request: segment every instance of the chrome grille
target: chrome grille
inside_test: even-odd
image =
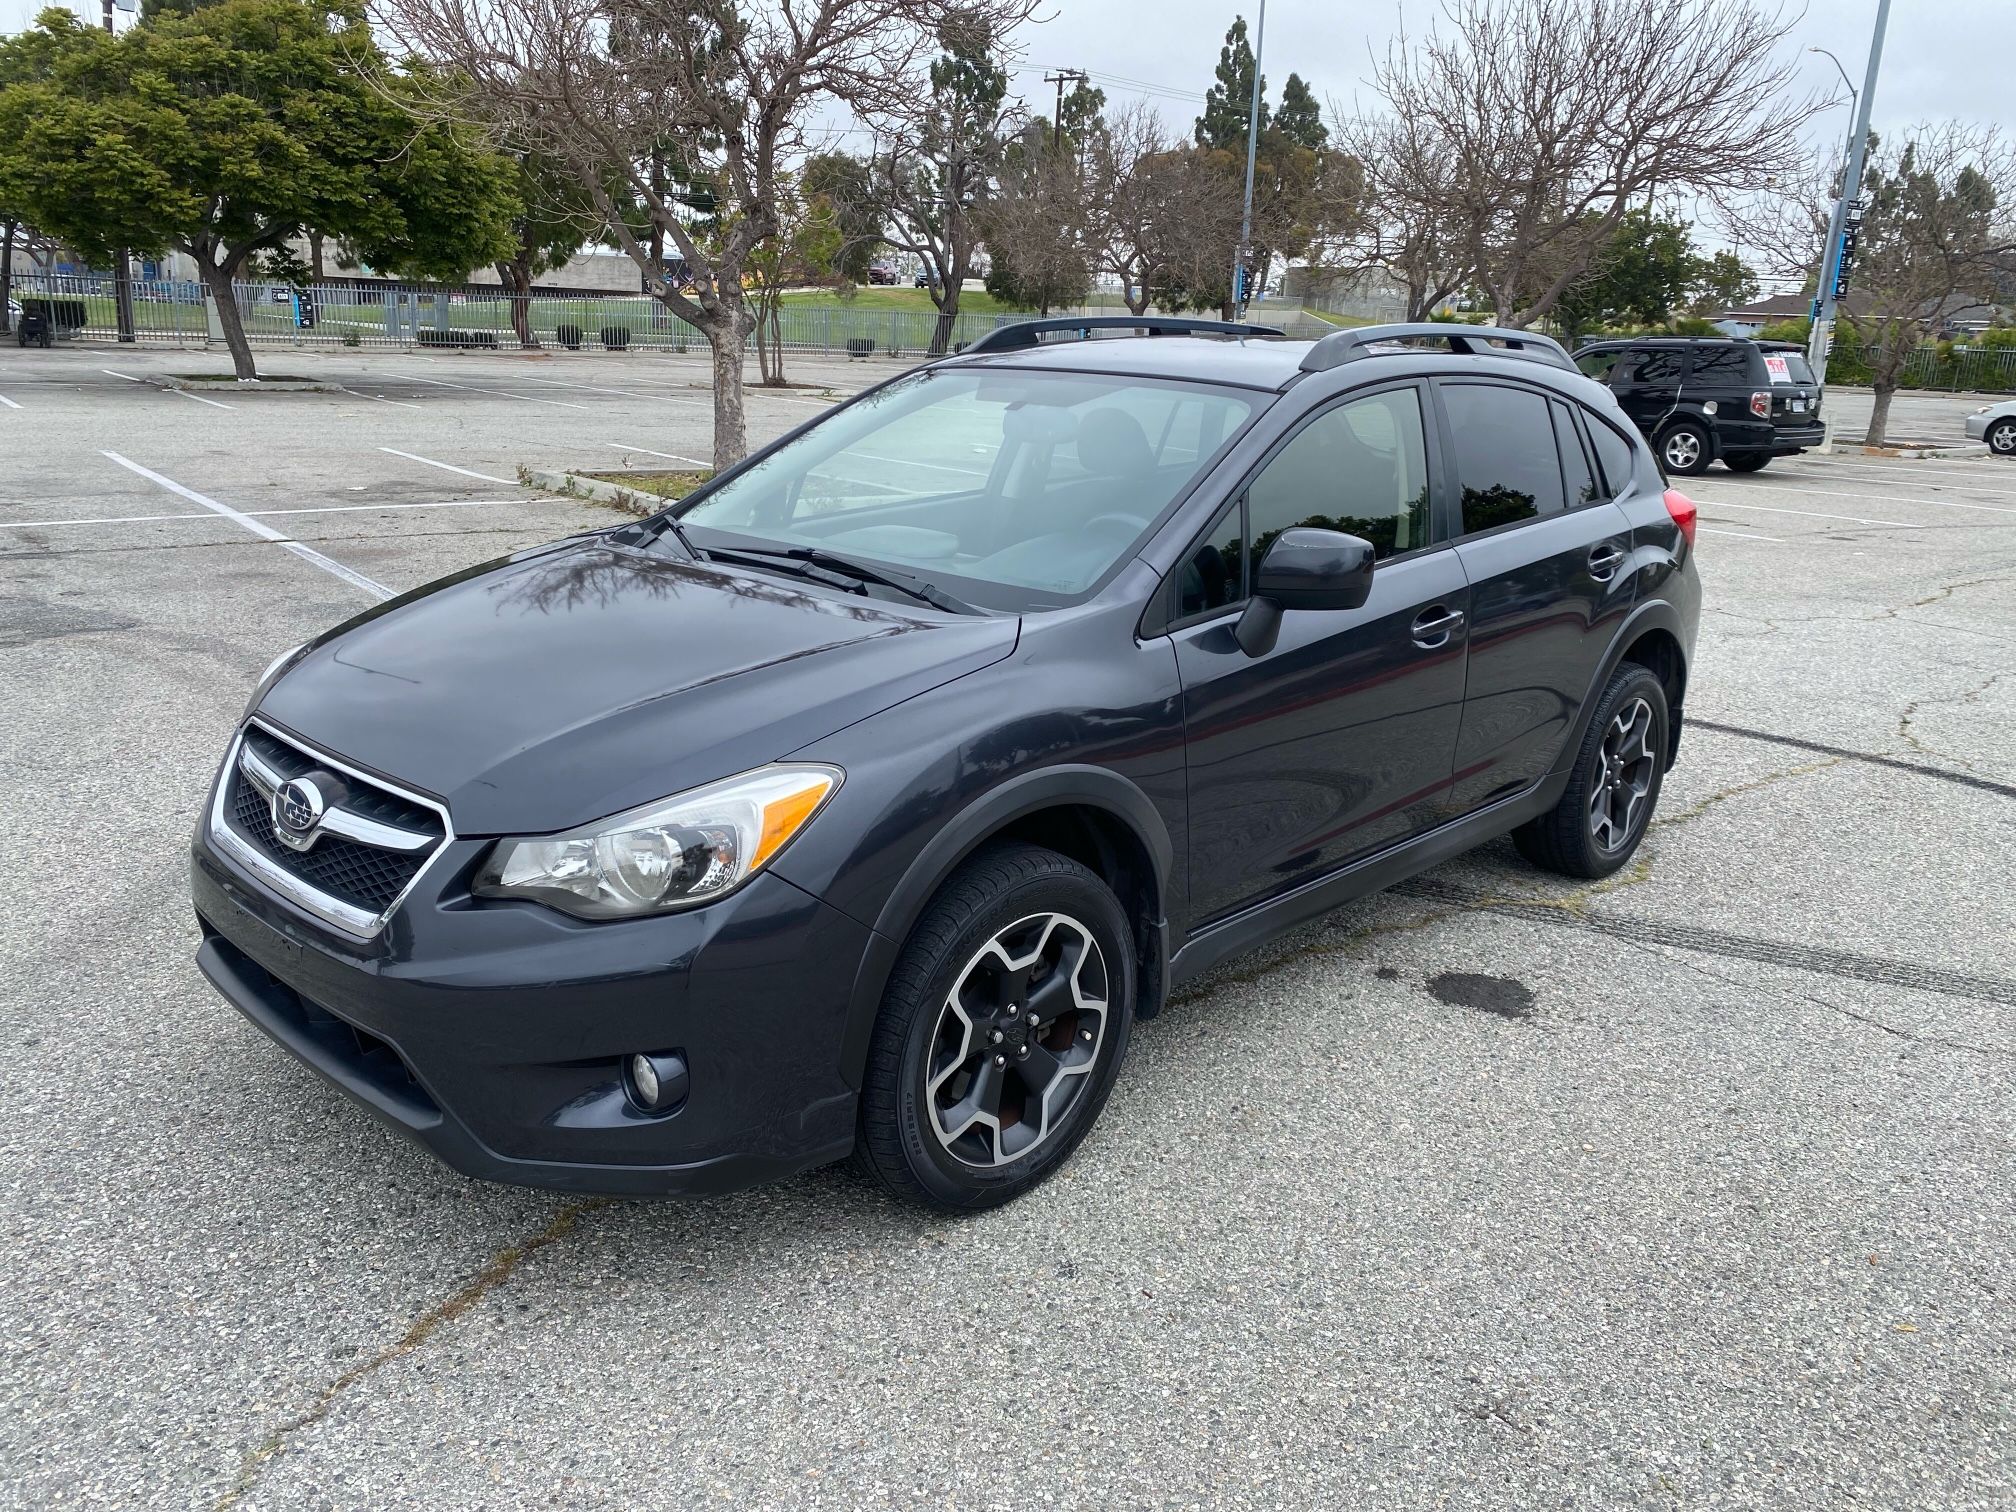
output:
[[[374,933],[452,835],[445,810],[431,801],[393,787],[256,721],[247,725],[232,749],[210,821],[214,840],[276,890],[315,916],[362,937]],[[279,793],[297,781],[309,781],[328,802],[309,831],[292,830],[281,823]]]

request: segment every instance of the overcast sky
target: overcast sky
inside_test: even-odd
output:
[[[1175,124],[1187,126],[1197,113],[1231,17],[1244,10],[1251,34],[1258,6],[1214,0],[1053,0],[1052,20],[1026,27],[1020,37],[1031,73],[1017,78],[1035,109],[1051,94],[1039,76],[1046,68],[1073,67],[1087,69],[1112,100],[1145,95]],[[2011,102],[2010,46],[2016,42],[2016,0],[1893,0],[1873,122],[1880,132],[1924,119],[1954,117],[2016,126],[2016,106]],[[1268,7],[1262,65],[1272,99],[1290,71],[1300,73],[1322,98],[1349,107],[1354,94],[1368,100],[1372,60],[1385,54],[1404,14],[1410,31],[1420,32],[1441,8],[1430,0],[1277,0]],[[1824,45],[1839,55],[1859,90],[1878,0],[1813,0],[1795,31],[1795,46]],[[1802,76],[1813,88],[1840,91],[1839,77],[1824,57],[1801,54]],[[1825,136],[1845,135],[1850,120],[1845,102],[1818,123]]]

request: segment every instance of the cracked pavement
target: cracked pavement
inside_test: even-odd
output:
[[[1499,842],[1229,963],[1142,1027],[1102,1123],[1058,1179],[1007,1210],[957,1222],[905,1211],[837,1170],[706,1203],[584,1202],[468,1182],[397,1139],[242,1023],[196,974],[182,846],[249,685],[274,654],[367,602],[357,589],[105,459],[118,452],[395,590],[608,517],[499,482],[517,471],[706,452],[702,367],[646,357],[289,359],[356,392],[245,396],[216,411],[108,374],[187,370],[217,359],[79,348],[1,359],[0,548],[0,1006],[11,1040],[0,1096],[0,1506],[239,1508],[725,1505],[740,1507],[2007,1507],[2016,1497],[2016,894],[2005,881],[2016,842],[2016,466],[1835,456],[1697,478],[1706,605],[1682,754],[1639,862],[1583,888],[1533,873]],[[804,420],[817,394],[751,397],[759,436]],[[838,362],[796,375],[845,391],[886,370]],[[569,405],[496,402],[530,376]]]

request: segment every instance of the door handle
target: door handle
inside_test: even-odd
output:
[[[1441,605],[1435,605],[1419,614],[1411,625],[1411,634],[1415,644],[1426,649],[1437,649],[1448,643],[1453,632],[1462,625],[1465,615],[1461,610],[1453,610]]]
[[[1591,577],[1598,582],[1607,582],[1614,576],[1626,558],[1626,553],[1613,542],[1604,542],[1592,548],[1588,557],[1588,567]]]

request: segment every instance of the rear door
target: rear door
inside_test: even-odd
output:
[[[1455,813],[1469,812],[1529,786],[1550,770],[1562,750],[1614,632],[1632,603],[1631,523],[1600,485],[1568,402],[1540,390],[1511,384],[1443,379],[1435,384],[1446,438],[1444,456],[1456,483],[1461,534],[1455,547],[1472,592],[1467,688],[1455,756],[1450,806]]]
[[[1435,454],[1426,386],[1409,382],[1334,402],[1299,423],[1252,476],[1168,581],[1168,609],[1183,688],[1189,792],[1191,897],[1197,923],[1224,917],[1442,820],[1463,699],[1468,587],[1456,555],[1436,527],[1429,465]],[[1367,603],[1355,611],[1284,611],[1276,645],[1258,658],[1244,653],[1233,636],[1257,560],[1282,530],[1298,524],[1345,531],[1373,542],[1378,559]]]
[[[1681,346],[1642,346],[1629,349],[1612,370],[1610,385],[1624,413],[1648,436],[1654,434],[1676,406],[1687,354]]]

